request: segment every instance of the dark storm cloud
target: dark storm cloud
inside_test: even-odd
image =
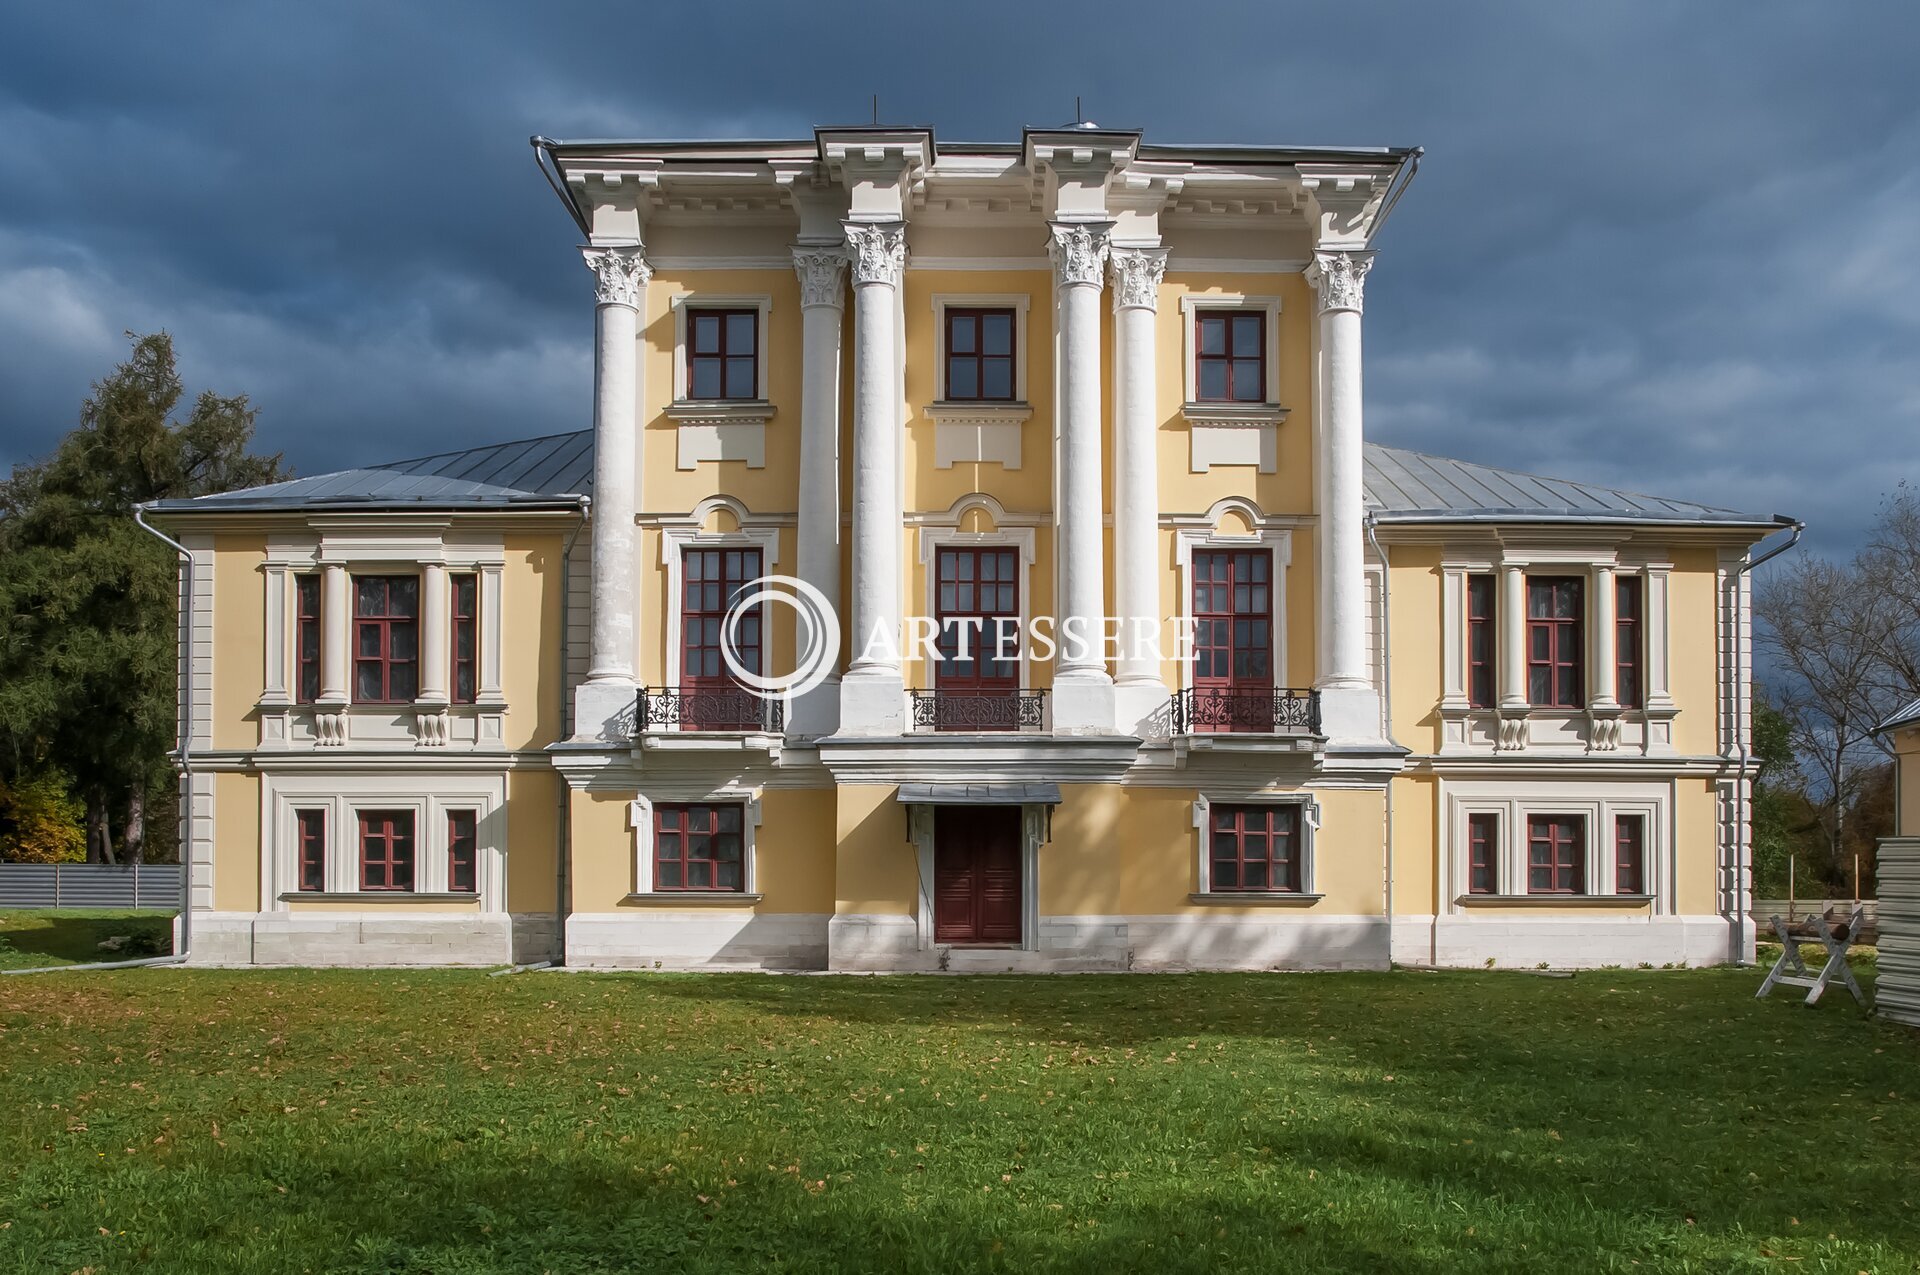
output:
[[[886,117],[934,124],[945,138],[1012,138],[1022,124],[1064,121],[1077,93],[1102,123],[1145,126],[1153,139],[1425,145],[1428,160],[1381,242],[1368,297],[1369,433],[1402,446],[1814,520],[1819,544],[1845,549],[1894,482],[1920,479],[1920,220],[1920,99],[1909,68],[1920,18],[1909,6],[1432,4],[1283,10],[1271,5],[829,6],[7,5],[0,20],[0,462],[42,453],[71,422],[79,397],[122,351],[121,329],[174,331],[190,384],[254,395],[265,442],[306,471],[584,425],[588,417],[590,304],[571,226],[532,166],[526,136],[804,135],[813,123],[863,119],[876,91]]]

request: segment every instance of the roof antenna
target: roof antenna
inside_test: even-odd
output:
[[[872,95],[872,122],[874,126],[878,126],[878,98],[877,93]]]
[[[1075,105],[1075,120],[1076,124],[1085,123],[1085,118],[1081,102],[1081,97],[1076,94]]]

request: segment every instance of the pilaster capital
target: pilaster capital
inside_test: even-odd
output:
[[[1058,286],[1087,285],[1098,288],[1102,285],[1108,255],[1110,222],[1051,222],[1050,227],[1050,253]]]
[[[1318,292],[1318,311],[1322,313],[1343,310],[1359,313],[1363,311],[1364,282],[1373,262],[1373,252],[1364,250],[1317,250],[1306,272],[1308,281]]]
[[[1116,247],[1110,250],[1109,265],[1113,290],[1113,303],[1116,313],[1126,309],[1157,310],[1158,289],[1164,277],[1168,255],[1164,248]]]
[[[880,284],[897,288],[901,282],[906,260],[905,225],[903,221],[885,222],[848,222],[844,224],[854,284]]]
[[[802,308],[829,306],[837,309],[843,306],[844,284],[848,250],[839,245],[826,246],[795,246],[792,250],[795,269],[800,283]]]
[[[617,247],[582,247],[584,262],[596,278],[596,302],[638,309],[643,292],[651,277],[651,268],[645,260],[642,247],[636,245]]]

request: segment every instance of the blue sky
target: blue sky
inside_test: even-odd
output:
[[[307,472],[585,426],[589,418],[591,303],[571,224],[533,167],[527,136],[805,136],[814,124],[865,120],[872,92],[889,122],[931,123],[944,138],[1012,139],[1022,125],[1068,121],[1076,93],[1097,122],[1145,128],[1153,140],[1423,145],[1420,178],[1394,215],[1368,286],[1368,428],[1373,439],[1447,455],[1808,519],[1814,546],[1841,553],[1857,542],[1884,492],[1920,478],[1920,126],[1920,5],[1843,3],[1365,4],[831,5],[51,4],[0,2],[0,465],[42,455],[71,424],[86,388],[124,353],[123,329],[173,331],[190,388],[249,393],[260,409],[260,442]]]

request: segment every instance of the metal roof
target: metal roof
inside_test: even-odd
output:
[[[1920,724],[1920,699],[1916,699],[1890,716],[1875,727],[1873,733],[1880,734],[1899,728]]]
[[[1365,448],[1364,483],[1367,504],[1381,522],[1478,521],[1623,522],[1777,526],[1793,520],[1755,514],[1502,469],[1369,443]]]
[[[346,509],[493,508],[534,504],[569,505],[591,492],[593,458],[592,431],[578,431],[323,474],[235,492],[158,503],[157,509],[168,512]],[[1532,475],[1371,444],[1365,448],[1364,486],[1367,505],[1383,523],[1467,521],[1613,522],[1773,527],[1782,519]]]

